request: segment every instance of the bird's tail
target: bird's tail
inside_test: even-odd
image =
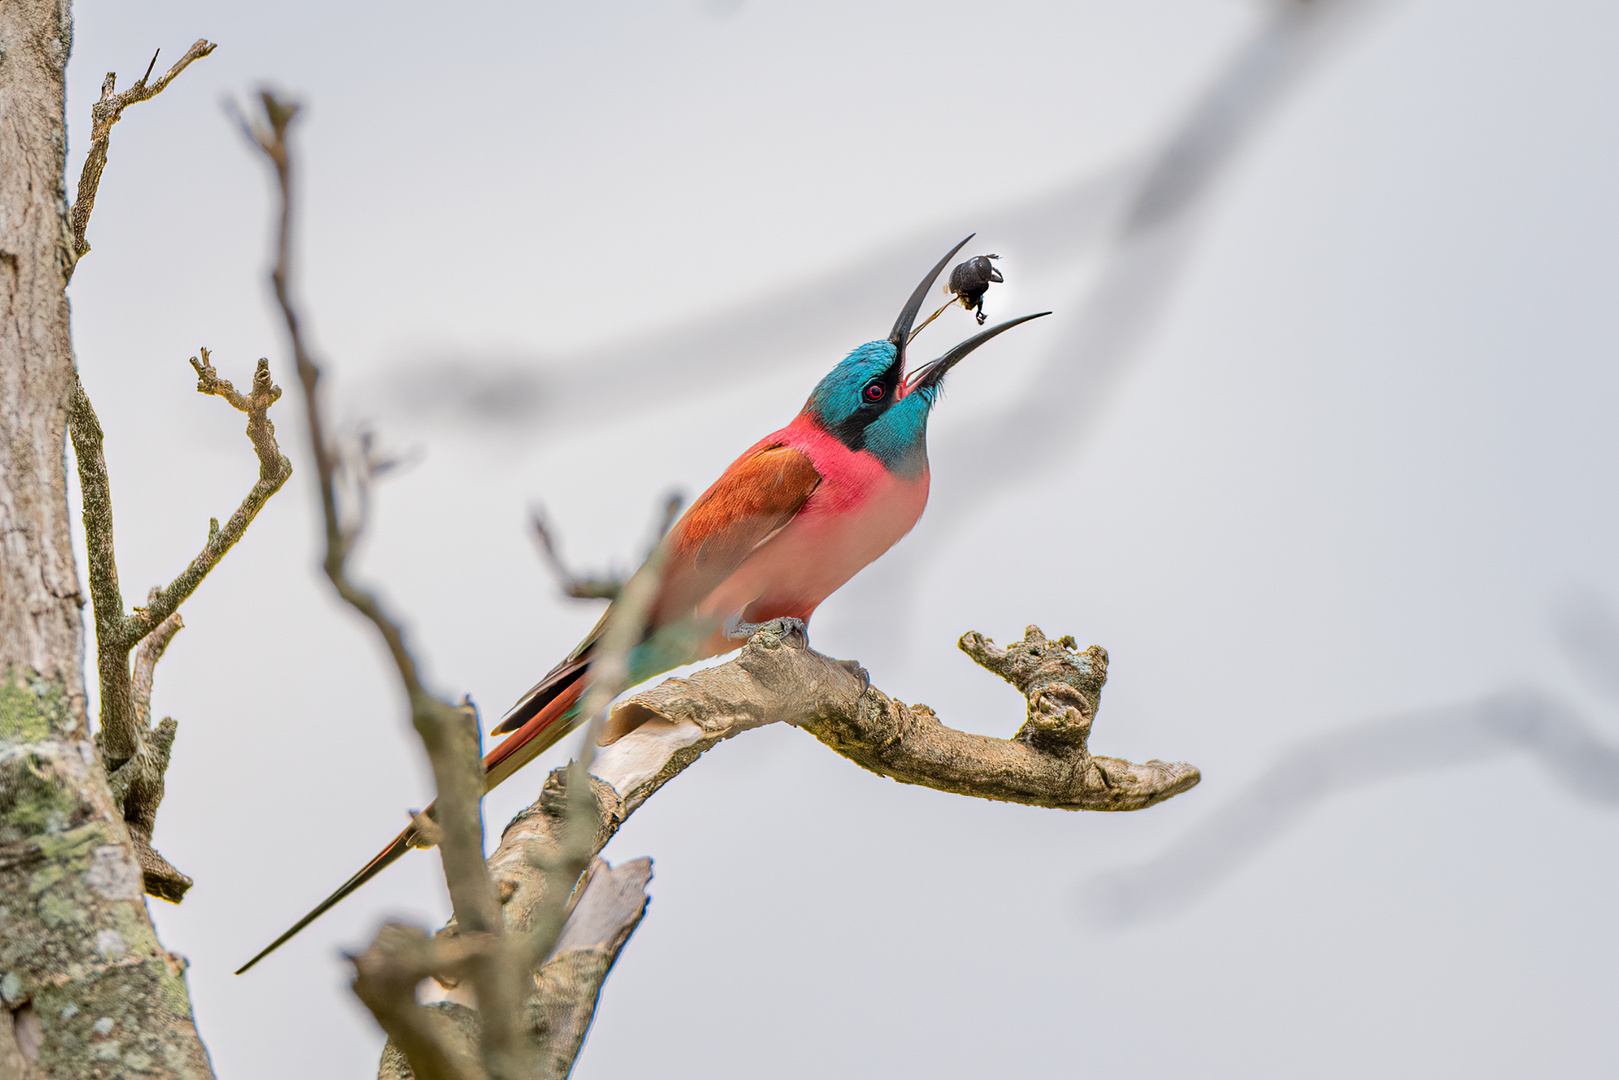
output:
[[[563,666],[527,696],[496,731],[508,730],[512,733],[483,758],[486,792],[567,735],[583,719],[576,708],[587,682],[588,659]],[[338,903],[350,895],[416,845],[417,831],[414,825],[408,827],[352,877],[235,973],[241,975]],[[431,804],[424,813],[433,818],[436,809]]]

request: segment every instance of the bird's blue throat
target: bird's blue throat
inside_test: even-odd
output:
[[[928,417],[937,395],[937,387],[930,386],[902,396],[895,346],[887,341],[873,341],[855,349],[817,385],[806,403],[805,411],[815,422],[853,451],[866,451],[878,459],[888,471],[904,479],[913,479],[926,470],[926,430]]]

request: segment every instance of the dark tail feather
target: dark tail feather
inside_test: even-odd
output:
[[[573,657],[559,665],[512,707],[499,724],[491,730],[490,735],[503,735],[516,732],[543,710],[555,699],[561,696],[582,680],[589,667],[589,657],[587,653]]]
[[[578,659],[560,667],[529,693],[494,731],[512,733],[483,758],[486,792],[565,736],[580,722],[575,707],[583,692],[588,659]],[[236,972],[240,976],[407,852],[415,830],[408,828],[355,875]],[[425,812],[431,817],[434,808],[430,805]]]
[[[485,792],[492,789],[534,758],[567,735],[584,719],[577,711],[577,704],[586,687],[582,667],[580,672],[562,686],[540,707],[532,711],[516,730],[486,755],[483,762],[485,771]]]
[[[237,976],[244,973],[293,937],[323,914],[394,862],[410,848],[410,841],[415,830],[411,827],[402,832],[393,842],[376,856],[363,868],[279,937],[236,971]]]

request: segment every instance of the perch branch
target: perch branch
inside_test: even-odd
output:
[[[899,781],[975,797],[1067,810],[1136,810],[1195,787],[1199,772],[1190,764],[1152,760],[1142,764],[1091,755],[1087,741],[1105,678],[1105,653],[1098,647],[1079,652],[1069,637],[1051,643],[1033,626],[1022,641],[1002,651],[978,634],[966,634],[961,645],[977,662],[1014,683],[1026,700],[1026,724],[1011,740],[978,735],[944,726],[928,706],[907,706],[871,686],[862,667],[811,651],[800,635],[770,623],[753,636],[737,658],[684,679],[671,679],[620,704],[606,722],[590,776],[599,808],[597,835],[602,845],[647,798],[718,742],[776,721],[799,726],[862,767]],[[539,801],[512,820],[489,862],[501,895],[507,898],[507,920],[522,921],[547,884],[534,868],[547,862],[561,845],[568,771],[560,768],[549,776]]]
[[[1106,676],[1106,653],[1097,646],[1080,652],[1071,638],[1048,641],[1037,627],[1029,627],[1023,640],[1002,650],[976,632],[964,636],[960,646],[978,663],[1013,684],[1025,698],[1026,722],[1011,740],[980,736],[944,726],[927,706],[908,706],[878,691],[858,664],[831,659],[809,649],[801,635],[773,622],[755,634],[736,659],[684,679],[671,679],[618,705],[604,723],[590,773],[590,794],[597,807],[592,844],[598,852],[638,807],[710,748],[745,731],[776,722],[798,725],[861,766],[893,779],[964,795],[1069,810],[1131,810],[1145,808],[1196,786],[1200,774],[1191,764],[1152,761],[1142,764],[1091,755],[1087,744]],[[543,917],[564,887],[547,870],[577,834],[569,819],[576,765],[552,771],[537,802],[510,822],[489,862],[509,927],[523,927]],[[563,952],[583,903],[568,921],[556,950]]]
[[[209,55],[218,46],[199,38],[175,64],[154,83],[147,83],[157,59],[156,52],[145,74],[124,92],[115,92],[116,72],[106,73],[101,89],[101,97],[92,108],[92,141],[78,184],[76,199],[70,213],[70,221],[73,234],[73,248],[67,273],[70,277],[78,259],[90,251],[86,235],[100,180],[107,161],[111,130],[127,106],[153,98],[164,89],[193,61]]]

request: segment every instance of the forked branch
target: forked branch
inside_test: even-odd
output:
[[[199,376],[198,391],[219,396],[248,416],[247,432],[259,461],[259,477],[224,528],[213,518],[201,552],[172,583],[150,591],[147,605],[126,612],[117,570],[112,503],[102,428],[83,385],[75,376],[69,400],[68,423],[78,465],[95,622],[101,707],[98,740],[110,784],[122,810],[143,869],[146,891],[177,903],[192,882],[150,847],[156,812],[164,794],[164,774],[178,725],[168,717],[154,727],[150,721],[150,696],[156,663],[181,625],[178,609],[245,532],[259,511],[291,474],[291,462],[280,453],[267,411],[282,393],[270,380],[267,361],[260,360],[250,392],[242,394],[213,370],[207,349],[191,361]],[[133,673],[130,653],[136,653]]]
[[[70,213],[73,242],[67,273],[70,277],[78,259],[91,250],[86,235],[101,177],[107,161],[111,130],[127,106],[153,98],[164,89],[193,61],[208,55],[218,46],[199,38],[177,62],[154,83],[147,82],[158,58],[155,52],[146,73],[129,88],[116,93],[116,72],[106,73],[101,89],[101,97],[92,108],[91,146],[82,170],[75,201]]]

